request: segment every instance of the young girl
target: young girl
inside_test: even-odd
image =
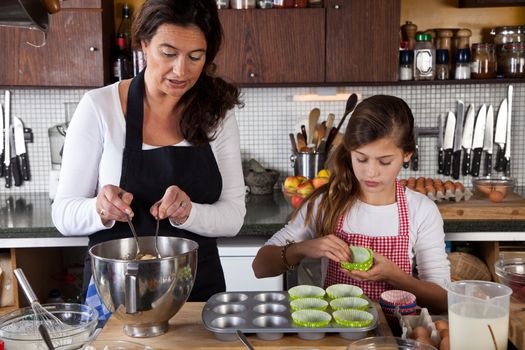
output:
[[[338,283],[352,284],[361,287],[366,295],[374,300],[378,300],[382,292],[389,289],[399,289],[411,292],[417,297],[418,305],[429,308],[433,313],[440,313],[447,310],[447,296],[443,286],[450,281],[450,266],[445,252],[443,222],[436,205],[426,196],[399,185],[396,179],[404,162],[409,160],[415,149],[413,116],[409,107],[402,99],[393,96],[377,95],[363,100],[356,108],[349,121],[342,144],[335,149],[331,161],[331,175],[329,183],[315,191],[294,214],[287,225],[271,237],[259,251],[253,263],[253,270],[258,278],[275,276],[295,267],[305,258],[321,259],[324,287]],[[339,266],[341,261],[351,261],[348,245],[364,246],[374,250],[374,263],[371,269],[365,272],[344,270]],[[417,277],[412,277],[413,270],[417,271]]]

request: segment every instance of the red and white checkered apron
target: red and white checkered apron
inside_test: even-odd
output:
[[[403,186],[396,182],[396,198],[398,207],[399,227],[399,235],[386,237],[373,237],[362,234],[352,233],[347,233],[343,231],[343,225],[345,214],[341,216],[335,234],[350,245],[367,247],[380,254],[386,257],[396,264],[407,274],[411,274],[411,261],[408,253],[409,239],[409,222],[407,204]],[[358,281],[350,278],[342,272],[339,264],[329,259],[327,274],[325,281],[325,288],[333,284],[342,283],[359,286],[370,299],[377,301],[384,290],[394,289],[391,285],[383,281]]]

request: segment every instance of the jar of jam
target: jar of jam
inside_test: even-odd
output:
[[[509,43],[502,46],[501,62],[497,62],[502,65],[502,71],[505,78],[521,78],[525,77],[525,43],[521,42],[517,42],[513,43]]]
[[[490,79],[496,77],[497,69],[496,57],[495,52],[495,48],[493,44],[485,43],[476,43],[472,44],[471,65],[471,79]]]

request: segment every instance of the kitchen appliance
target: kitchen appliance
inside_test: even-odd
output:
[[[48,133],[50,146],[51,166],[49,177],[49,198],[53,199],[55,195],[58,183],[60,173],[63,147],[69,123],[76,109],[78,102],[64,102],[65,120],[64,122],[53,126],[48,129]]]
[[[487,281],[465,280],[452,282],[447,289],[448,299],[448,309],[450,340],[450,349],[506,349],[508,344],[510,296],[512,292],[510,288],[501,284]]]
[[[134,238],[117,239],[97,244],[89,250],[96,289],[107,309],[124,324],[124,333],[132,337],[151,337],[161,335],[168,331],[168,322],[180,309],[186,301],[193,287],[197,265],[197,254],[198,244],[191,240],[175,237],[158,237],[158,247],[163,259],[141,260],[134,260],[137,247]],[[145,252],[153,253],[155,249],[155,236],[138,237],[140,245]]]

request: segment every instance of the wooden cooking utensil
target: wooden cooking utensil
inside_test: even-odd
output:
[[[320,116],[320,109],[318,108],[314,108],[310,111],[308,119],[308,127],[309,125],[308,131],[307,146],[310,147],[315,147],[313,139],[314,139],[315,130]]]
[[[300,151],[306,147],[306,144],[305,139],[302,133],[297,133],[297,143],[296,141],[297,149]]]
[[[339,131],[343,124],[347,115],[351,113],[354,109],[357,103],[358,98],[356,94],[354,93],[352,94],[351,94],[347,100],[346,105],[345,112],[341,120],[338,125],[335,129],[334,131],[334,128],[331,129],[327,138],[326,147],[326,152],[329,152],[330,150],[331,145],[334,139],[339,132]]]

